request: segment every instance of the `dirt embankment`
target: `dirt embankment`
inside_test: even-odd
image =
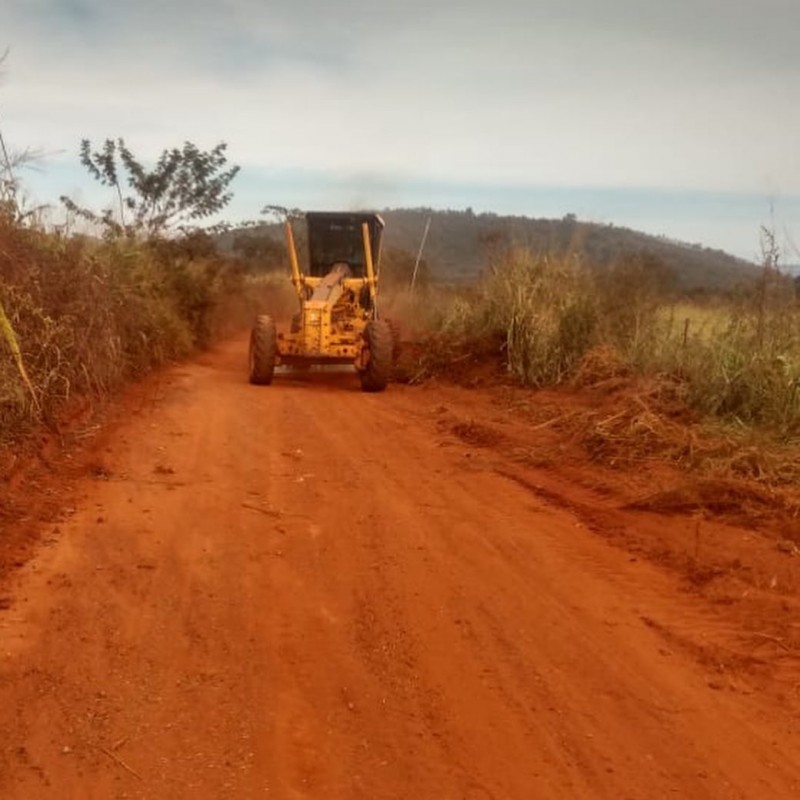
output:
[[[0,618],[0,795],[4,798],[521,798],[796,797],[799,791],[797,561],[772,512],[757,515],[760,494],[712,511],[713,485],[696,486],[696,504],[667,504],[671,492],[686,499],[685,479],[655,460],[604,470],[588,458],[569,422],[582,401],[506,388],[488,392],[441,386],[393,387],[382,396],[363,395],[349,373],[279,376],[272,387],[256,390],[243,380],[244,341],[236,341],[165,375],[95,438],[67,459],[36,472],[24,471],[5,490],[2,546],[14,548],[3,564],[32,560],[4,575]],[[48,474],[75,463],[65,485]]]

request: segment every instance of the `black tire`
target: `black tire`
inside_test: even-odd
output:
[[[272,382],[275,366],[277,351],[277,337],[275,324],[271,317],[264,315],[259,315],[256,320],[251,331],[249,354],[249,382],[256,385],[268,385]]]
[[[386,388],[391,374],[393,346],[392,333],[388,324],[382,320],[374,320],[367,323],[364,333],[364,337],[368,353],[368,359],[365,369],[360,373],[361,387],[364,392],[377,392],[382,391]]]
[[[388,325],[390,329],[392,337],[392,364],[396,363],[400,354],[400,348],[401,336],[399,323],[395,320],[391,318],[383,318]]]

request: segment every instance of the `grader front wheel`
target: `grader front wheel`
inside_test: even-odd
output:
[[[277,354],[277,342],[276,327],[272,318],[266,315],[259,315],[256,320],[251,331],[249,354],[249,382],[256,385],[268,385],[272,382]]]

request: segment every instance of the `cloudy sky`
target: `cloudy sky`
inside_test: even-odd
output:
[[[782,241],[800,240],[800,19],[799,0],[478,0],[335,0],[0,0],[0,49],[9,48],[0,87],[0,130],[12,148],[36,147],[49,154],[37,172],[26,171],[23,179],[37,202],[68,193],[90,204],[105,202],[76,160],[79,141],[121,136],[145,160],[188,139],[205,148],[226,140],[232,161],[242,166],[229,218],[254,218],[265,204],[334,208],[412,206],[464,208],[550,217],[575,212],[580,218],[623,225],[756,257],[761,223],[773,221]]]

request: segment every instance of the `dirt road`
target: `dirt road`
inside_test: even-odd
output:
[[[157,399],[121,427],[62,524],[49,527],[37,557],[10,578],[8,607],[0,611],[0,797],[9,800],[40,798],[419,798],[435,800],[553,798],[795,798],[800,796],[800,721],[773,700],[717,673],[663,636],[664,629],[711,633],[725,622],[694,597],[677,592],[674,577],[592,533],[580,519],[498,472],[479,451],[436,426],[448,397],[444,390],[392,387],[383,395],[362,395],[352,374],[280,378],[268,389],[244,382],[244,342],[237,341],[167,374]]]

